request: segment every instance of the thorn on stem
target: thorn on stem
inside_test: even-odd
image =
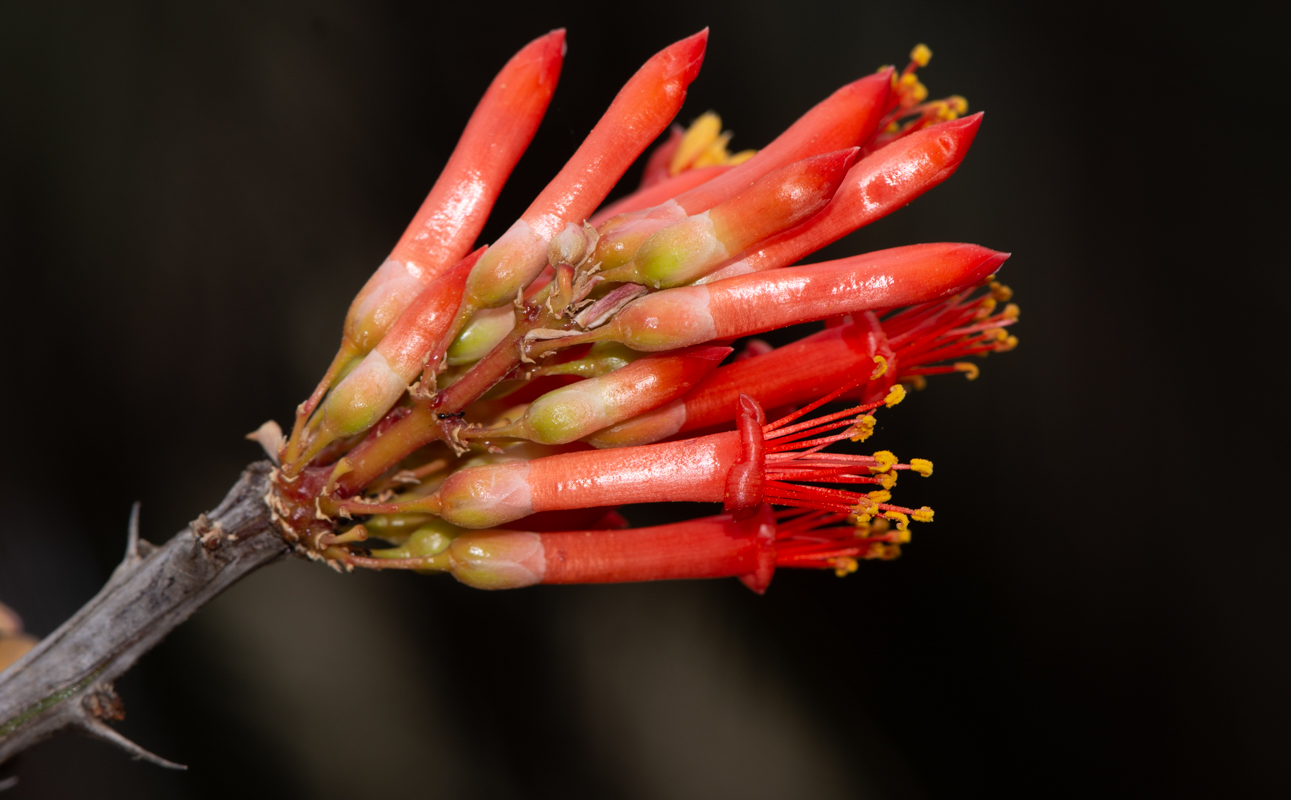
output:
[[[141,503],[137,501],[132,504],[128,527],[128,538],[125,559],[128,562],[143,560],[157,548],[153,544],[141,538],[140,533],[140,519]]]
[[[187,766],[175,763],[154,754],[138,745],[98,719],[92,716],[84,716],[78,719],[78,723],[87,733],[117,746],[129,753],[137,760],[143,760],[163,768],[179,770],[187,770]]]

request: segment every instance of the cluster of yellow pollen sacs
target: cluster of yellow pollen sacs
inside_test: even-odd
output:
[[[899,463],[897,456],[890,451],[884,450],[873,453],[874,464],[868,469],[883,489],[867,493],[864,500],[854,507],[848,521],[855,526],[855,537],[862,539],[887,533],[891,522],[896,522],[897,542],[872,542],[863,558],[890,560],[900,555],[900,545],[910,540],[909,524],[912,520],[918,522],[932,522],[934,510],[924,505],[910,515],[897,511],[880,509],[878,505],[890,502],[892,496],[890,492],[897,480],[895,468]],[[852,430],[851,441],[865,441],[873,432],[875,421],[871,411],[857,418]],[[932,474],[933,464],[929,459],[914,458],[906,466],[926,478]],[[895,406],[905,398],[906,392],[902,384],[893,384],[884,401],[887,407]],[[855,558],[838,558],[835,563],[836,571],[841,577],[857,569]],[[881,356],[874,359],[879,365],[876,374],[881,375],[887,365]]]
[[[874,464],[868,469],[883,489],[866,494],[867,500],[854,508],[851,520],[857,527],[857,536],[863,538],[862,529],[868,534],[869,521],[880,514],[879,504],[888,502],[891,498],[890,492],[897,480],[897,474],[893,469],[900,461],[892,451],[883,450],[873,453]],[[874,430],[875,420],[872,411],[859,416],[850,431],[853,443],[869,439]],[[906,396],[906,389],[900,384],[894,384],[883,402],[890,408],[900,403]],[[932,474],[933,465],[930,460],[917,458],[910,461],[909,468],[926,478]],[[888,511],[882,513],[883,517],[896,520],[898,530],[906,534],[910,520],[904,513]],[[913,513],[913,520],[927,523],[932,520],[934,511],[926,506]],[[886,361],[880,356],[875,356],[874,360],[878,366],[873,377],[879,377],[886,369]],[[908,541],[908,533],[901,540]]]
[[[873,433],[876,422],[872,411],[857,417],[849,432],[851,441],[856,442],[866,441]],[[884,400],[886,407],[892,408],[906,398],[906,389],[900,384],[893,384]],[[883,356],[875,356],[874,361],[879,365],[871,376],[871,380],[878,378],[886,371],[887,363]]]
[[[892,87],[899,109],[898,118],[918,114],[921,119],[926,118],[929,123],[955,120],[968,112],[968,103],[964,97],[956,95],[926,103],[929,93],[927,87],[917,78],[916,69],[927,66],[932,57],[932,52],[925,44],[919,44],[910,53],[911,63],[903,72],[893,74]],[[903,127],[898,119],[893,119],[883,131],[887,134],[897,134]],[[914,120],[906,125],[915,124],[920,120]]]
[[[868,560],[893,560],[901,554],[900,545],[910,541],[909,523],[913,520],[919,522],[932,522],[934,510],[925,505],[908,516],[901,512],[880,510],[879,505],[892,499],[890,491],[897,481],[897,474],[893,468],[900,462],[894,453],[885,450],[873,453],[875,464],[868,469],[883,488],[866,494],[863,502],[854,507],[848,521],[855,526],[855,538],[862,539],[886,535],[890,529],[892,520],[896,523],[897,542],[873,541],[861,557]],[[873,433],[875,421],[870,411],[858,418],[852,430],[852,441],[863,441]],[[858,567],[857,559],[847,557],[840,557],[833,560],[836,574],[841,577],[856,571]],[[906,392],[902,384],[894,384],[884,401],[887,407],[895,406],[905,398]],[[931,460],[916,458],[909,462],[909,468],[925,477],[931,476],[933,465]],[[886,370],[886,361],[876,355],[876,378]]]
[[[989,319],[995,312],[999,302],[1008,303],[998,315],[1009,322],[1018,320],[1021,311],[1017,304],[1007,302],[1014,295],[1008,286],[992,280],[989,285],[990,293],[978,300],[979,306],[975,313],[975,318],[980,321]],[[1020,342],[1017,337],[1009,334],[1004,327],[989,328],[982,333],[983,337],[996,340],[993,349],[981,355],[988,355],[992,352],[1007,352],[1016,348]],[[968,380],[975,380],[980,374],[980,368],[976,363],[966,361],[953,363],[954,369],[964,374]],[[927,385],[921,376],[913,376],[913,380],[908,381],[917,389],[922,389]]]
[[[1005,320],[1016,321],[1020,315],[1020,308],[1016,303],[1007,302],[1013,298],[1012,288],[993,280],[989,285],[990,295],[983,300],[983,307],[977,312],[980,319],[990,318],[998,303],[1007,303],[1000,314]],[[1018,337],[1009,335],[1004,328],[996,328],[989,332],[994,335],[998,342],[995,348],[995,352],[1006,352],[1015,348],[1018,344]]]
[[[896,542],[880,541],[872,541],[861,557],[867,560],[893,560],[901,555],[901,544],[910,542],[909,530],[898,531]],[[857,523],[856,536],[861,539],[888,536],[890,529],[890,522],[883,517],[862,523]],[[857,570],[858,564],[857,559],[844,557],[834,560],[835,572],[840,578]]]
[[[756,154],[756,150],[745,150],[732,154],[726,148],[732,135],[730,131],[723,132],[720,116],[709,110],[693,121],[684,134],[669,164],[669,175],[676,175],[686,170],[714,166],[734,166],[747,160]]]

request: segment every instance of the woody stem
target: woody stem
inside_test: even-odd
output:
[[[119,745],[135,756],[169,768],[183,768],[148,752],[119,734],[104,722],[120,704],[111,685],[143,655],[202,606],[244,576],[284,556],[289,548],[273,523],[264,499],[269,489],[269,462],[250,465],[214,512],[202,516],[163,545],[155,546],[137,537],[137,516],[132,518],[126,555],[101,591],[76,614],[0,675],[0,763],[69,725]]]

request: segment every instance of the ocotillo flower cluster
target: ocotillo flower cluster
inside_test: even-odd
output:
[[[882,68],[823,99],[762,150],[731,154],[719,117],[706,112],[685,129],[672,125],[704,57],[707,30],[676,43],[651,58],[627,83],[568,163],[496,242],[473,249],[496,196],[539,125],[560,76],[565,32],[556,30],[525,47],[504,66],[473,114],[453,155],[402,239],[355,299],[345,320],[341,348],[314,393],[301,405],[289,439],[259,434],[280,461],[270,502],[284,533],[300,551],[336,566],[443,571],[478,587],[734,576],[761,593],[778,566],[855,570],[858,559],[891,559],[909,538],[911,522],[931,522],[933,510],[896,505],[892,496],[900,473],[932,474],[930,460],[901,461],[888,449],[864,454],[825,451],[836,442],[869,440],[878,410],[894,406],[931,374],[978,371],[967,358],[1013,348],[1017,307],[993,276],[1008,255],[968,243],[921,244],[795,267],[801,258],[912,201],[956,172],[982,123],[959,97],[930,101],[916,73],[932,54],[920,44],[904,71]],[[670,501],[721,503],[723,514],[680,524],[627,530],[616,505]],[[808,322],[824,322],[824,328],[778,350],[747,336]],[[612,204],[604,203],[630,166],[664,133],[667,138],[648,155],[640,187]]]

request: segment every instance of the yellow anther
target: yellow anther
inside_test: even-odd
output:
[[[976,312],[976,318],[980,320],[990,317],[997,305],[996,299],[988,296],[982,299]]]
[[[897,558],[900,554],[900,546],[895,544],[887,544],[879,542],[875,542],[870,547],[863,557],[868,559],[891,560]]]
[[[714,112],[710,111],[701,115],[689,126],[671,160],[669,172],[675,175],[686,169],[718,139],[721,133],[721,118]]]
[[[911,60],[920,67],[926,67],[932,56],[932,51],[924,44],[921,43],[916,45],[910,54]]]
[[[932,104],[932,109],[939,121],[952,121],[958,118],[959,115],[951,108],[949,104],[944,101],[937,101]]]
[[[869,522],[871,519],[880,514],[880,510],[877,503],[867,496],[859,497],[859,503],[851,509],[861,523]]]
[[[724,164],[730,156],[726,148],[731,136],[730,132],[723,133],[697,156],[691,165],[692,169]]]
[[[885,518],[896,522],[897,531],[903,531],[908,530],[910,520],[904,513],[895,511],[888,511],[884,513]]]
[[[848,557],[841,557],[833,560],[836,575],[840,578],[854,572],[858,569],[858,563],[855,559]]]
[[[927,387],[927,381],[924,375],[915,375],[911,376],[904,376],[900,379],[902,383],[911,385],[915,390],[920,391]]]
[[[908,73],[901,76],[898,83],[897,90],[901,94],[907,99],[915,103],[923,102],[928,96],[928,90],[918,79],[914,73]]]
[[[900,127],[895,121],[888,124],[884,129],[884,133],[893,134],[897,133],[900,129]]]
[[[892,498],[891,493],[885,490],[878,490],[867,493],[867,497],[874,503],[886,503]]]
[[[851,430],[851,441],[856,442],[865,441],[873,434],[875,425],[875,418],[871,415],[867,414],[859,417]]]
[[[748,149],[734,154],[728,157],[724,163],[728,166],[735,166],[744,162],[752,158],[758,151],[755,149]]]
[[[994,349],[995,352],[1007,352],[1017,348],[1019,341],[1017,336],[1008,336],[1006,340],[996,345]]]
[[[987,340],[1004,341],[1008,338],[1008,333],[1002,328],[989,328],[982,332],[983,338]]]
[[[965,373],[967,380],[974,380],[978,378],[980,373],[979,367],[975,363],[969,362],[955,362],[953,365],[956,370]]]
[[[946,99],[947,103],[956,114],[961,116],[967,113],[969,108],[967,100],[964,97],[955,95]]]
[[[884,401],[886,406],[890,408],[898,404],[905,399],[906,391],[904,387],[899,383],[892,386]]]
[[[934,510],[927,506],[924,506],[914,512],[912,516],[913,520],[919,522],[929,522],[933,521],[934,514]]]
[[[885,490],[891,490],[897,481],[897,472],[887,472],[874,476]]]
[[[911,533],[908,529],[898,531],[897,538],[897,542],[901,544],[908,544],[911,540]]]
[[[924,477],[929,477],[933,471],[933,464],[930,460],[919,458],[910,459],[909,465],[912,470]]]
[[[1000,302],[1006,302],[1012,299],[1013,293],[1010,287],[997,281],[994,281],[989,284],[989,288],[993,297]]]
[[[1020,315],[1020,308],[1017,304],[1009,303],[1004,309],[1002,313],[1003,317],[1010,320],[1017,320]]]
[[[897,457],[890,451],[879,451],[873,454],[876,464],[869,468],[873,474],[888,472],[898,461]]]
[[[876,365],[870,376],[870,380],[875,380],[885,374],[888,366],[886,358],[880,355],[875,355],[872,360]]]
[[[868,537],[871,532],[871,526],[869,521],[862,522],[854,516],[850,516],[847,520],[855,526],[854,534],[855,538],[863,539]]]
[[[875,535],[881,535],[885,533],[890,529],[890,525],[887,519],[879,518],[872,521],[871,528]]]

